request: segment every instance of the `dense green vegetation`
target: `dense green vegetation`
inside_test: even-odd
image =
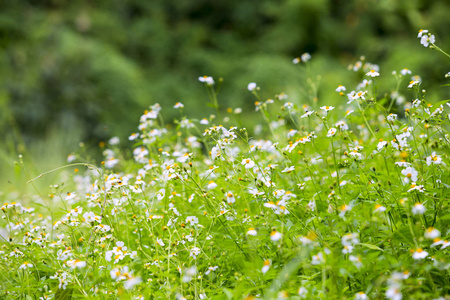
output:
[[[450,34],[449,4],[445,1],[343,0],[267,1],[71,1],[11,1],[0,4],[0,153],[0,272],[0,299],[279,299],[449,299],[449,156],[450,152],[448,95]]]

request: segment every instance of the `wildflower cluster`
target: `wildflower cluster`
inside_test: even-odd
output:
[[[374,86],[376,78],[385,75],[376,64],[366,63],[364,57],[348,69],[362,73],[362,81],[350,89],[337,83],[335,102],[319,106],[315,101],[291,99],[284,93],[262,102],[262,88],[253,82],[246,87],[256,98],[256,107],[264,119],[252,131],[235,126],[232,112],[222,125],[215,125],[212,118],[190,119],[183,115],[171,128],[162,124],[161,105],[153,104],[140,118],[138,132],[130,135],[129,140],[135,143],[129,159],[115,147],[119,140],[111,139],[101,168],[91,166],[73,177],[73,182],[54,186],[50,195],[42,196],[26,207],[7,195],[2,210],[0,259],[4,269],[2,298],[13,299],[32,294],[43,299],[59,298],[65,293],[73,298],[92,297],[96,299],[123,297],[131,299],[207,299],[223,295],[231,299],[357,299],[402,298],[443,299],[448,296],[450,232],[449,227],[449,133],[450,105],[446,100],[432,105],[418,87],[422,80],[414,84],[402,81],[398,88],[383,98],[379,97]],[[204,84],[217,110],[214,78],[203,75],[197,79]],[[304,54],[292,62],[302,68],[309,67],[310,55]],[[406,69],[393,73],[399,80],[411,74],[411,70]],[[82,162],[82,157],[71,154],[70,163]],[[179,102],[174,107],[182,112],[183,104]]]

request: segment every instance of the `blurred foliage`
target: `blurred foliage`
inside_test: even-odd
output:
[[[394,81],[389,75],[393,69],[408,68],[425,78],[423,86],[428,89],[443,83],[445,73],[449,71],[441,62],[440,55],[422,47],[416,37],[418,29],[427,28],[436,34],[437,42],[444,49],[450,49],[450,35],[449,1],[407,0],[262,0],[258,1],[242,0],[217,1],[115,0],[82,1],[78,0],[4,1],[0,4],[0,46],[3,52],[0,58],[0,137],[6,141],[3,152],[9,153],[13,150],[23,152],[27,145],[44,140],[53,132],[58,136],[65,136],[64,147],[70,151],[81,141],[92,143],[116,135],[124,139],[136,129],[138,116],[150,104],[157,102],[168,108],[178,101],[184,102],[188,116],[205,117],[214,111],[203,104],[208,100],[203,86],[197,80],[197,76],[208,75],[225,80],[219,100],[224,110],[227,106],[250,108],[253,104],[252,96],[246,90],[246,83],[254,81],[262,87],[263,95],[272,98],[279,92],[287,92],[291,102],[305,102],[301,89],[305,76],[291,62],[293,58],[307,51],[313,55],[312,69],[315,74],[322,74],[319,101],[334,104],[338,103],[334,90],[338,83],[345,84],[352,75],[345,68],[361,55],[365,55],[369,61],[380,64],[384,82]],[[437,98],[448,92],[442,86],[434,89],[432,96]]]

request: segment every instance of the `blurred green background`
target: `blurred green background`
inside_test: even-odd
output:
[[[342,98],[337,98],[334,90],[338,84],[348,84],[351,90],[359,79],[345,68],[364,54],[368,61],[380,64],[382,93],[396,86],[390,71],[408,68],[425,79],[422,87],[429,89],[431,98],[448,99],[448,90],[440,86],[445,83],[444,74],[450,71],[448,60],[440,54],[424,48],[416,37],[419,29],[426,28],[434,33],[441,48],[450,50],[450,2],[422,0],[232,0],[222,1],[200,0],[191,1],[173,0],[99,0],[95,1],[63,0],[1,1],[0,8],[0,130],[1,143],[0,148],[0,187],[15,180],[12,171],[18,154],[24,154],[32,175],[62,165],[69,153],[76,150],[80,141],[89,146],[116,135],[126,142],[128,134],[136,131],[140,114],[151,104],[158,102],[162,105],[165,118],[169,120],[179,113],[169,108],[179,101],[183,102],[188,117],[208,117],[214,110],[204,105],[208,100],[204,86],[197,81],[198,76],[208,75],[224,79],[219,101],[223,109],[241,107],[246,111],[253,111],[253,97],[246,89],[248,82],[258,82],[265,100],[281,92],[288,93],[290,102],[301,103],[306,101],[301,91],[305,76],[301,68],[292,64],[292,59],[306,52],[311,52],[313,73],[322,75],[319,101],[328,104],[346,103]]]

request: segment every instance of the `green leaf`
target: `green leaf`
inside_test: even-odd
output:
[[[229,289],[223,288],[223,290],[226,295],[228,299],[232,299],[233,298],[233,294]]]
[[[70,300],[72,299],[73,289],[71,288],[66,288],[65,290],[63,289],[58,289],[55,294],[55,300]]]
[[[375,245],[364,243],[359,243],[359,245],[361,245],[373,250],[376,250],[384,252],[384,250],[379,247]]]

